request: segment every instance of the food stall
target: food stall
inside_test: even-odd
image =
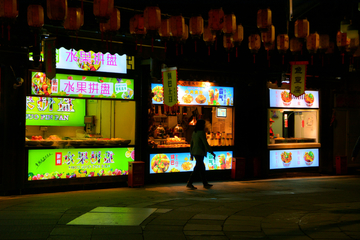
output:
[[[27,185],[32,187],[41,186],[49,182],[53,185],[60,185],[95,182],[97,183],[119,181],[119,177],[128,175],[128,162],[135,160],[135,115],[136,108],[134,95],[135,91],[134,87],[135,83],[132,71],[128,71],[127,56],[118,54],[86,52],[82,50],[77,51],[61,48],[56,50],[56,76],[50,80],[44,72],[34,71],[29,72],[30,84],[26,99],[26,128],[25,139],[27,163]]]
[[[164,89],[162,83],[151,83],[151,89],[153,94],[152,101],[153,114],[152,119],[152,127],[150,131],[148,142],[149,148],[149,173],[151,177],[160,174],[175,174],[193,171],[196,162],[190,160],[190,154],[189,150],[192,132],[198,119],[204,119],[206,123],[205,130],[208,142],[212,147],[216,155],[216,159],[210,154],[204,158],[205,168],[213,173],[217,171],[225,171],[231,169],[233,156],[235,112],[234,103],[234,88],[227,86],[218,86],[212,82],[189,81],[183,81],[181,80],[177,82],[177,106],[170,108],[164,106]]]
[[[308,171],[318,169],[320,162],[319,150],[321,146],[319,136],[319,91],[311,90],[306,90],[302,96],[298,97],[294,97],[286,85],[280,88],[272,84],[268,84],[269,102],[269,107],[267,111],[268,126],[267,137],[268,141],[267,148],[268,146],[269,171]]]

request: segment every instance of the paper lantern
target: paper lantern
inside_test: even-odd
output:
[[[17,18],[18,14],[17,5],[17,0],[3,0],[1,1],[0,2],[0,20],[4,22],[10,22]]]
[[[300,40],[299,38],[291,38],[290,41],[290,51],[295,54],[296,53],[301,52],[302,50],[303,44]]]
[[[106,23],[110,18],[113,12],[114,6],[114,0],[94,0],[93,5],[93,13],[95,16],[95,17],[99,23]]]
[[[146,29],[144,25],[144,19],[143,14],[135,14],[130,20],[130,34],[138,36],[142,36],[146,34]]]
[[[171,36],[170,33],[170,24],[169,19],[162,19],[161,22],[161,26],[159,30],[159,36],[164,40],[165,44],[164,52],[165,51],[166,53],[167,49],[167,41],[170,37]]]
[[[120,21],[120,13],[119,9],[115,8],[114,8],[113,12],[108,22],[106,23],[100,23],[100,31],[103,32],[115,32],[119,30],[121,22]]]
[[[174,16],[170,17],[170,35],[174,38],[178,40],[179,40],[184,36],[185,32],[185,21],[183,16],[179,15],[178,16]]]
[[[329,47],[329,35],[327,34],[320,34],[319,37],[319,51],[322,52],[326,52]]]
[[[359,31],[357,27],[354,25],[352,24],[348,26],[347,31],[347,38],[351,39],[350,40],[349,47],[348,45],[347,51],[348,51],[352,54],[358,49],[359,45]]]
[[[338,31],[337,34],[336,38],[337,42],[337,46],[342,50],[346,49],[349,45],[350,44],[350,40],[347,36],[347,33],[343,33],[340,31]]]
[[[289,48],[289,38],[288,34],[279,34],[277,37],[277,48],[280,53],[285,54],[286,52]]]
[[[319,34],[315,32],[316,33],[309,34],[308,38],[307,36],[306,46],[308,51],[312,54],[316,53],[317,49],[318,51],[319,45]]]
[[[81,9],[79,8],[70,7],[69,9],[68,7],[68,12],[64,22],[64,28],[71,31],[76,31],[80,29],[81,25]]]
[[[309,34],[309,23],[307,19],[299,19],[295,21],[295,28],[294,30],[296,39],[297,38],[307,38],[307,37]]]
[[[261,39],[264,44],[265,48],[271,46],[275,41],[275,28],[272,24],[266,32],[261,32]]]
[[[228,14],[224,16],[224,24],[223,31],[226,36],[232,36],[236,31],[237,26],[236,23],[236,16],[233,14]]]
[[[259,9],[257,13],[257,26],[261,32],[267,32],[272,24],[272,13],[270,9],[268,8],[266,9]]]
[[[189,28],[187,24],[185,24],[185,31],[183,36],[180,40],[181,44],[182,42],[181,47],[181,54],[183,54],[183,44],[185,43],[189,36]]]
[[[233,40],[235,45],[240,45],[244,38],[244,30],[242,25],[241,24],[236,27],[236,30],[233,36]]]
[[[67,1],[68,0],[47,0],[47,15],[50,20],[57,21],[64,21],[67,15],[68,8]]]
[[[144,11],[144,25],[147,30],[147,32],[151,31],[158,32],[161,26],[161,11],[159,7],[153,6],[148,6],[150,7],[146,7]]]
[[[222,8],[218,9],[211,9],[208,13],[208,25],[211,31],[212,31],[216,34],[221,32],[223,30],[224,26],[224,13],[222,9]]]
[[[203,39],[203,40],[208,47],[208,55],[210,55],[210,46],[215,42],[215,38],[216,36],[210,28],[209,26],[208,26],[204,28]]]
[[[194,16],[190,18],[189,23],[189,31],[192,36],[192,37],[196,38],[200,38],[204,31],[204,21],[202,17],[200,16]]]
[[[33,28],[41,28],[44,24],[44,10],[42,6],[40,5],[29,5],[27,9],[27,21],[29,26]]]
[[[347,33],[348,26],[350,26],[351,22],[350,20],[346,19],[345,19],[341,21],[340,24],[340,32],[343,33]]]
[[[259,50],[261,46],[261,39],[259,34],[251,34],[248,39],[248,46],[251,52],[253,53],[257,53]]]
[[[234,47],[233,38],[232,36],[228,36],[224,35],[223,38],[223,45],[225,49],[228,53],[228,62],[230,62],[230,50]]]

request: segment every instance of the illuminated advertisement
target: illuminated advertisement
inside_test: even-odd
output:
[[[186,86],[182,86],[178,85],[177,90],[178,88],[178,103],[181,105],[199,105],[222,106],[233,106],[234,87],[232,87],[208,86],[210,87]],[[163,92],[163,85],[161,84],[152,83],[151,88],[154,95],[152,99],[152,104],[163,104],[164,97]]]
[[[68,50],[62,47],[56,51],[56,68],[60,69],[86,71],[107,72],[108,73],[127,74],[126,55],[121,55],[121,56],[117,54],[103,53],[100,52],[96,53],[92,51],[88,52],[81,50],[77,51],[73,50]]]
[[[196,160],[190,161],[190,153],[159,153],[157,154],[150,154],[150,174],[161,173],[183,172],[187,172],[192,171],[195,166]],[[216,156],[215,160],[211,154],[204,158],[205,170],[218,170],[231,169],[233,152],[231,151],[215,151]]]
[[[45,73],[39,72],[32,72],[31,81],[32,81],[31,88],[32,95],[48,96],[77,97],[99,98],[122,99],[134,99],[134,79],[115,78],[92,76],[87,76],[63,74],[56,74],[56,79],[50,79],[46,77]]]
[[[270,170],[275,169],[281,169],[298,168],[315,167],[319,167],[319,149],[314,148],[312,149],[296,149],[274,150],[270,150],[269,158],[270,162]]]
[[[128,175],[128,162],[135,160],[135,152],[134,148],[69,148],[65,149],[35,149],[29,150],[28,159],[28,181],[39,180],[58,179],[91,177],[106,176]]]
[[[319,108],[319,96],[318,91],[305,91],[305,94],[299,97],[294,97],[294,96],[290,94],[290,90],[280,89],[269,89],[270,103],[270,107],[292,108]]]
[[[85,126],[84,122],[85,110],[86,112],[85,103],[85,99],[64,98],[42,97],[38,97],[28,96],[26,99],[26,125],[29,126]]]

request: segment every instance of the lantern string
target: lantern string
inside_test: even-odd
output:
[[[344,64],[344,53],[341,53],[342,59],[342,64]]]
[[[230,52],[228,52],[228,62],[230,62]]]
[[[7,28],[8,28],[8,41],[12,40],[10,38],[10,32],[11,28],[10,23]]]
[[[313,55],[311,55],[311,65],[313,65]]]
[[[183,44],[181,44],[181,55],[183,55]]]
[[[176,56],[178,56],[178,43],[176,43]]]
[[[151,50],[153,53],[153,48],[154,38],[152,36],[151,43]]]
[[[197,52],[197,41],[195,40],[194,44],[195,42],[195,52]]]
[[[215,36],[215,51],[217,51],[217,36]]]
[[[282,65],[284,65],[284,61],[285,55],[283,53],[282,58]]]
[[[236,59],[238,56],[238,47],[236,45]]]
[[[208,56],[210,56],[210,46],[208,46]]]
[[[4,25],[2,23],[2,38],[4,38]]]
[[[167,41],[165,41],[164,46],[164,51],[166,54],[167,50]]]
[[[253,63],[255,64],[256,63],[255,58],[256,60],[255,52],[253,55]]]

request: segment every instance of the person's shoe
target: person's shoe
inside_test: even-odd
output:
[[[204,188],[210,188],[214,185],[211,184],[204,184]]]
[[[196,190],[197,188],[191,184],[188,184],[185,186],[191,190]]]

